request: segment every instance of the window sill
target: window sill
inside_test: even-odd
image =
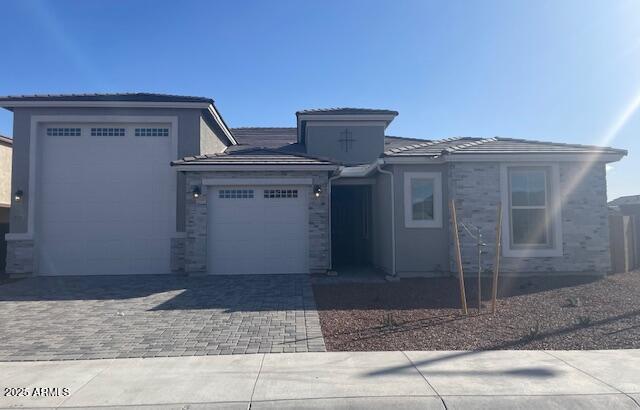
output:
[[[563,250],[560,248],[549,249],[531,248],[528,249],[524,248],[512,249],[505,247],[502,252],[503,257],[513,257],[522,258],[533,257],[531,258],[540,257],[563,257]]]
[[[427,221],[429,222],[421,221],[406,221],[405,224],[405,228],[433,228],[437,229],[443,227],[441,221]]]

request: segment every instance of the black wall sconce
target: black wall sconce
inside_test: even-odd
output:
[[[14,201],[17,202],[21,202],[23,198],[24,194],[22,190],[21,191],[20,189],[16,191],[14,195]]]
[[[320,197],[321,193],[322,193],[322,189],[321,185],[314,185],[313,189],[315,197],[317,198]]]
[[[192,186],[192,195],[195,200],[201,196],[201,190],[200,186]]]

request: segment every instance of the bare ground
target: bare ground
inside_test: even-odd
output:
[[[313,285],[326,346],[329,351],[414,350],[536,349],[605,349],[640,348],[640,271],[631,273],[612,275],[602,279],[578,277],[502,279],[496,314],[489,314],[490,302],[484,298],[482,314],[477,314],[477,293],[469,282],[467,289],[469,316],[461,316],[459,292],[456,278],[428,279],[406,279],[393,283],[342,283]],[[483,296],[489,296],[489,281],[483,284]]]

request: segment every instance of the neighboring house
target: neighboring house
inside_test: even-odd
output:
[[[609,202],[608,205],[613,208],[620,211],[624,215],[640,215],[640,195],[630,195],[628,196],[623,196]]]
[[[385,136],[385,130],[399,113],[388,110],[342,108],[298,111],[296,128],[228,128],[211,99],[153,94],[93,94],[1,97],[0,105],[14,112],[14,163],[12,191],[25,193],[13,205],[7,269],[13,273],[68,275],[182,272],[221,274],[299,273],[322,272],[334,268],[370,266],[400,276],[445,274],[455,269],[448,201],[455,198],[460,222],[479,227],[488,246],[484,260],[491,266],[498,202],[503,203],[502,271],[517,273],[577,272],[602,274],[610,270],[605,164],[623,158],[625,150],[503,138],[453,138],[431,141]],[[464,265],[473,270],[476,259],[475,243],[461,229]]]
[[[0,135],[0,272],[4,271],[6,259],[6,249],[5,234],[9,232],[9,212],[11,201],[11,184],[12,150],[12,139],[4,136]]]
[[[610,230],[612,269],[615,272],[627,272],[640,267],[640,195],[632,195],[628,196],[623,196],[609,202],[610,216]]]

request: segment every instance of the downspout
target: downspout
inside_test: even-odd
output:
[[[341,172],[343,167],[339,167],[337,174],[333,176],[328,179],[327,195],[328,217],[328,251],[329,265],[328,273],[334,274],[333,270],[332,247],[332,204],[331,202],[332,184],[333,181],[342,177]]]
[[[391,276],[386,278],[389,280],[396,280],[398,279],[396,271],[396,240],[395,217],[395,199],[394,180],[394,176],[392,172],[387,170],[384,170],[380,167],[385,164],[384,159],[380,158],[377,163],[377,169],[380,173],[390,175],[391,203],[391,236],[392,250],[391,254],[392,258]]]

